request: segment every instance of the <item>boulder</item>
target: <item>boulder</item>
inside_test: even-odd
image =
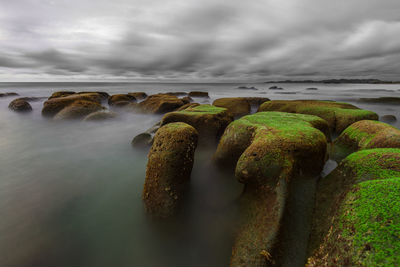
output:
[[[185,103],[183,104],[187,104],[193,102],[193,99],[191,97],[187,96],[184,97],[180,99]]]
[[[136,102],[136,98],[134,96],[127,94],[117,94],[110,96],[108,99],[108,104],[111,106],[115,105],[118,102],[128,102],[128,103],[132,102]]]
[[[117,117],[117,113],[109,111],[97,111],[92,113],[91,113],[84,118],[84,121],[102,121],[110,119]]]
[[[361,150],[375,148],[400,148],[400,130],[388,124],[379,121],[363,120],[355,123],[346,128],[334,142],[334,149],[333,158],[340,160],[352,153]]]
[[[222,107],[227,108],[229,112],[230,112],[235,116],[241,116],[249,114],[251,110],[251,107],[255,107],[257,108],[263,103],[270,100],[268,98],[258,97],[234,97],[230,98],[222,98],[216,99],[213,103],[214,106]]]
[[[148,97],[143,101],[138,104],[138,108],[142,111],[146,113],[164,113],[172,111],[184,105],[184,102],[180,99],[178,97],[165,94],[155,94],[157,95],[152,95]]]
[[[258,111],[281,111],[285,112],[306,114],[319,116],[320,117],[327,121],[332,132],[340,133],[350,125],[355,122],[361,120],[378,120],[378,115],[371,111],[360,109],[353,105],[345,103],[330,101],[308,100],[274,100],[263,103],[260,107]]]
[[[400,104],[400,97],[380,97],[376,98],[361,98],[360,97],[359,102],[370,103],[390,104]]]
[[[197,91],[193,91],[189,93],[188,96],[193,97],[204,97],[209,98],[209,96],[208,92]]]
[[[20,99],[16,99],[11,102],[10,103],[8,107],[10,109],[17,112],[28,112],[32,111],[32,107],[31,106],[26,100]]]
[[[59,91],[52,93],[52,95],[47,99],[60,98],[58,97],[63,97],[75,94],[75,92],[71,91]]]
[[[147,148],[152,145],[153,142],[153,138],[152,134],[145,132],[134,137],[131,143],[131,145],[135,148]]]
[[[271,90],[283,90],[283,88],[276,86],[272,86],[268,88]]]
[[[400,256],[398,252],[400,245],[400,149],[381,148],[358,151],[352,154],[342,161],[333,172],[319,181],[317,190],[316,201],[308,252],[309,256],[307,266],[396,266],[400,261]]]
[[[82,119],[92,113],[100,110],[104,108],[99,104],[95,102],[83,100],[77,100],[63,109],[54,116],[55,121],[56,120],[63,120]]]
[[[239,182],[245,184],[245,189],[240,200],[240,211],[241,224],[234,242],[230,266],[266,266],[274,264],[276,255],[272,252],[277,248],[279,234],[282,230],[282,221],[286,206],[289,185],[291,181],[301,176],[314,177],[320,173],[326,160],[327,144],[329,137],[329,130],[326,121],[316,116],[278,112],[262,112],[246,116],[231,123],[226,129],[221,139],[214,157],[215,162],[219,165],[228,167],[235,166],[235,175]]]
[[[45,99],[47,99],[47,97],[22,97],[17,99],[23,100],[29,102],[34,102],[41,101]]]
[[[7,92],[5,93],[0,93],[0,97],[8,97],[13,96],[17,96],[20,95],[14,92]]]
[[[86,93],[88,94],[75,94],[67,96],[61,97],[53,98],[44,102],[42,111],[42,115],[46,117],[52,117],[55,115],[64,108],[78,100],[90,101],[99,104],[101,104],[101,96],[100,98],[98,94]]]
[[[134,99],[141,100],[142,100],[148,97],[148,95],[144,92],[131,92],[133,93],[129,93],[127,94],[136,98]]]
[[[186,109],[190,107],[196,107],[200,105],[199,103],[190,103],[186,104],[177,109],[176,111],[181,111]]]
[[[194,160],[194,153],[197,145],[198,133],[193,127],[187,124],[178,122],[169,124],[162,127],[156,133],[153,144],[148,155],[148,161],[146,171],[146,177],[143,192],[143,198],[147,213],[154,217],[162,218],[166,218],[176,214],[182,201],[185,190],[185,186],[190,179],[191,172]]]
[[[186,96],[189,94],[186,92],[168,92],[165,94],[176,96]]]
[[[99,96],[102,100],[103,101],[107,101],[110,96],[107,92],[97,91],[84,91],[76,93],[79,94],[95,94],[99,95]]]
[[[396,116],[392,115],[384,115],[380,117],[380,121],[382,121],[388,123],[395,123],[397,120]]]
[[[314,91],[318,90],[318,88],[310,87],[311,88],[306,88],[306,90],[310,91]]]
[[[209,105],[198,105],[186,108],[185,110],[173,112],[168,113],[162,118],[161,125],[165,125],[169,123],[176,122],[184,122],[192,126],[197,130],[199,134],[200,140],[203,144],[206,143],[214,144],[222,134],[224,130],[230,122],[234,121],[232,117],[227,111],[227,109],[213,106]]]

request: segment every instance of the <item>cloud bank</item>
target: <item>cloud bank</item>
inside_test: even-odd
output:
[[[272,79],[307,79],[355,77],[400,80],[400,2],[396,0],[348,0],[344,1],[318,0],[256,0],[252,1],[184,0],[163,1],[159,0],[97,0],[22,0],[16,1],[0,0],[0,80],[122,80],[142,81],[147,80],[197,81],[262,81]]]

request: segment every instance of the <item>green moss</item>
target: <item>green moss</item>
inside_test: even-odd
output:
[[[224,112],[228,109],[224,108],[218,107],[211,105],[207,104],[205,105],[201,105],[194,107],[190,107],[184,110],[177,112],[184,114],[192,115],[196,113],[200,113],[205,114],[203,113],[213,114],[217,114],[223,112]]]
[[[366,266],[396,266],[400,261],[400,222],[400,175],[396,178],[381,180],[365,181],[355,186],[346,197],[340,213],[342,214],[339,223],[343,238],[350,244],[348,253],[352,256],[352,262]]]

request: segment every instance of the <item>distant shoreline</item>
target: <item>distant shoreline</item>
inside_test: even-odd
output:
[[[313,83],[334,84],[400,84],[400,81],[384,81],[377,79],[329,79],[325,80],[291,80],[271,81],[267,81],[263,83]]]

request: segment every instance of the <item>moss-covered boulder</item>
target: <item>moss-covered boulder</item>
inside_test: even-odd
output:
[[[12,101],[9,104],[8,108],[14,111],[19,112],[28,112],[32,111],[32,107],[31,106],[26,100],[20,99],[16,99]]]
[[[98,111],[91,113],[84,118],[84,121],[102,121],[112,119],[117,117],[118,116],[117,113],[110,111],[104,110],[100,110],[102,111]]]
[[[110,96],[107,92],[97,91],[83,91],[76,93],[79,94],[96,94],[100,97],[102,101],[107,101]]]
[[[229,125],[222,136],[214,157],[217,164],[227,166],[235,166],[235,176],[240,182],[245,184],[245,189],[241,198],[240,216],[242,220],[232,251],[231,266],[265,266],[273,263],[276,257],[273,252],[276,247],[278,236],[281,230],[283,216],[285,209],[289,183],[301,175],[314,176],[319,174],[323,167],[326,160],[327,142],[329,138],[329,130],[326,121],[316,116],[278,112],[262,112],[251,115],[245,116]]]
[[[148,113],[164,113],[168,112],[173,111],[184,105],[184,103],[182,100],[175,96],[164,94],[155,94],[157,95],[152,95],[148,97],[143,101],[138,104],[138,108],[143,112]]]
[[[186,92],[168,92],[164,94],[166,94],[176,96],[186,96],[189,94]]]
[[[375,148],[400,148],[400,130],[388,124],[379,121],[363,120],[355,123],[346,128],[338,138],[334,142],[334,149],[333,158],[339,160],[356,151],[361,150]]]
[[[261,104],[269,100],[268,98],[260,97],[232,97],[228,98],[222,98],[216,99],[213,103],[214,106],[222,107],[227,108],[229,112],[230,112],[235,116],[241,116],[249,114],[251,112],[251,108],[254,107],[258,108]]]
[[[94,93],[89,93],[85,94],[75,94],[67,96],[54,98],[48,100],[44,102],[42,111],[42,115],[46,117],[52,117],[62,110],[63,109],[76,101],[80,100],[93,102],[99,104],[101,104],[102,99],[98,94]]]
[[[88,115],[92,113],[103,109],[103,107],[99,104],[95,102],[82,100],[77,100],[63,109],[54,116],[55,121],[56,120],[64,120],[81,119],[85,118]]]
[[[169,217],[176,213],[182,200],[185,189],[185,184],[189,181],[194,159],[194,153],[197,145],[198,133],[192,126],[179,122],[169,124],[162,127],[156,133],[153,144],[149,153],[143,195],[146,210],[151,216],[164,218]]]
[[[136,98],[134,99],[141,100],[146,98],[149,96],[144,92],[132,92],[127,94]]]
[[[370,103],[389,104],[400,104],[400,97],[380,97],[376,98],[361,98],[360,97],[359,102]]]
[[[52,94],[48,99],[58,98],[59,97],[63,97],[75,94],[77,92],[71,91],[59,91],[52,93]]]
[[[400,149],[382,148],[384,149],[370,149],[357,152],[350,155],[330,174],[319,182],[316,199],[316,205],[313,220],[313,227],[309,247],[309,253],[308,266],[397,266],[400,261],[400,245]]]
[[[225,129],[229,123],[233,121],[231,114],[227,112],[225,108],[216,107],[211,105],[198,105],[196,106],[189,107],[181,111],[171,112],[166,114],[162,119],[161,124],[164,125],[174,122],[184,122],[194,127],[199,133],[200,138],[202,143],[207,143],[214,144],[222,134]]]
[[[108,99],[108,103],[110,106],[115,105],[119,105],[116,103],[121,102],[135,102],[137,101],[135,97],[131,95],[127,94],[117,94],[110,96]]]
[[[371,111],[360,109],[352,104],[329,101],[307,100],[274,100],[263,103],[260,107],[258,111],[281,111],[285,112],[306,114],[319,116],[320,117],[327,121],[332,132],[340,133],[350,125],[355,122],[361,120],[378,120],[378,115]]]
[[[202,97],[209,98],[209,96],[208,92],[198,91],[193,91],[189,93],[188,96],[193,97]]]

